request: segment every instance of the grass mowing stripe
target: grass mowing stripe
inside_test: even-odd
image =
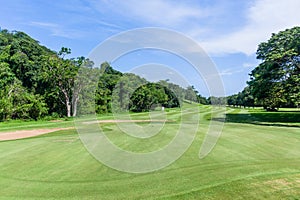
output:
[[[227,112],[233,121],[226,121],[224,131],[213,151],[201,161],[198,157],[199,149],[210,122],[207,116],[213,111],[210,107],[200,106],[200,126],[194,141],[186,153],[170,166],[154,173],[142,174],[131,174],[119,172],[105,166],[94,159],[86,150],[81,143],[75,130],[67,130],[55,132],[32,138],[13,141],[0,142],[0,155],[1,159],[0,166],[0,199],[135,199],[258,199],[297,199],[300,195],[299,189],[300,177],[300,136],[299,128],[293,127],[264,126],[251,123],[251,117],[247,119],[248,114],[260,113],[268,116],[259,118],[264,121],[269,115],[261,110],[241,109],[229,108]],[[103,124],[111,138],[119,145],[129,146],[130,150],[135,151],[152,150],[168,142],[177,125],[176,123],[166,123],[161,133],[170,135],[155,138],[148,144],[129,139],[125,141],[115,124]],[[167,112],[167,117],[179,123],[180,109],[175,109]],[[149,113],[140,113],[135,116],[137,119],[147,117]],[[192,118],[195,113],[191,112],[186,115]],[[245,115],[245,119],[238,118]],[[112,118],[108,116],[101,119]],[[192,130],[186,129],[187,133]],[[282,113],[288,115],[293,113]],[[274,114],[273,118],[279,115]]]

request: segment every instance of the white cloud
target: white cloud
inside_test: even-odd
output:
[[[220,76],[231,75],[238,73],[243,72],[243,69],[231,68],[233,69],[228,69],[222,70],[219,74]]]
[[[121,1],[107,0],[100,2],[91,0],[92,6],[102,13],[103,11],[103,4],[110,8],[110,11],[117,13],[123,16],[128,20],[140,21],[145,26],[161,26],[171,28],[182,32],[198,40],[205,50],[210,54],[244,53],[250,55],[256,52],[258,44],[270,38],[271,34],[295,26],[300,25],[300,11],[299,13],[300,4],[300,0],[257,0],[251,3],[247,3],[248,7],[245,11],[246,19],[241,28],[235,27],[233,32],[222,35],[222,29],[212,20],[210,25],[206,21],[211,19],[222,20],[222,13],[228,15],[235,14],[229,9],[239,9],[236,7],[231,7],[221,3],[212,4],[208,7],[201,6],[197,1],[188,3],[166,0],[153,0],[149,1],[133,0]],[[245,16],[235,16],[243,20]],[[209,35],[213,31],[213,33]]]
[[[35,26],[41,27],[54,28],[60,26],[58,24],[50,23],[42,22],[38,22],[34,21],[30,23],[30,25]]]
[[[269,39],[271,35],[271,33],[275,33],[285,29],[300,25],[300,14],[299,10],[300,6],[300,0],[287,0],[283,1],[279,0],[257,0],[249,9],[247,13],[247,18],[248,20],[245,26],[238,31],[233,33],[206,41],[201,43],[205,50],[212,54],[235,53],[239,52],[244,53],[248,55],[255,53],[257,48],[258,44]]]
[[[100,25],[105,27],[109,27],[113,29],[114,30],[118,29],[119,30],[120,30],[124,28],[120,26],[115,24],[106,22],[107,21],[99,20],[93,20]]]
[[[105,3],[110,6],[110,8],[117,12],[118,12],[127,18],[129,17],[138,21],[143,21],[144,23],[148,23],[153,24],[157,26],[160,25],[164,25],[169,27],[172,26],[183,24],[189,19],[205,17],[212,14],[207,10],[198,8],[193,5],[187,5],[180,2],[165,0],[153,0],[149,1],[137,0],[127,0],[125,1],[102,1],[102,3]],[[101,12],[102,7],[100,6],[99,2],[90,2]]]
[[[205,6],[197,1],[188,1],[189,3],[182,1],[160,0],[142,1],[144,0],[128,0],[124,1],[108,0],[89,0],[90,6],[103,16],[109,11],[110,14],[123,17],[125,21],[124,27],[116,24],[99,19],[98,24],[112,28],[118,31],[125,29],[133,24],[133,28],[144,26],[161,26],[177,30],[190,36],[196,39],[204,49],[210,55],[234,53],[243,53],[248,55],[255,54],[258,44],[269,39],[272,33],[289,28],[300,25],[300,0],[256,0],[244,4],[248,7],[240,7],[246,11],[236,12],[230,9],[240,9],[228,3],[221,2],[217,3],[211,3]],[[231,33],[228,26],[224,32],[224,27],[217,27],[222,23],[232,24],[229,21],[235,13],[239,13],[235,18],[240,18],[241,22],[236,22],[236,26],[233,28]],[[125,24],[131,21],[131,25]],[[243,12],[245,16],[240,16]]]
[[[153,23],[168,25],[182,23],[185,19],[190,18],[196,17],[196,18],[201,16],[201,12],[199,12],[199,10],[194,8],[176,4],[169,2],[160,0],[157,0],[153,1],[136,1],[128,2],[135,6],[131,6],[130,9],[133,13],[134,14],[147,20]]]
[[[70,29],[66,29],[68,28],[63,27],[59,24],[52,23],[46,22],[41,22],[33,21],[29,23],[32,26],[45,29],[50,31],[52,36],[56,36],[61,37],[72,39],[77,38],[83,35],[81,32],[80,34],[78,30],[75,30],[77,31]]]

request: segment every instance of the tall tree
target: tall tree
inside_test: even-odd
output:
[[[53,85],[53,89],[58,91],[58,95],[62,95],[61,102],[65,105],[66,111],[66,113],[67,117],[71,117],[72,102],[72,98],[74,83],[79,68],[70,59],[64,59],[65,55],[70,54],[71,50],[63,47],[59,52],[57,57],[56,55],[46,57],[45,60],[42,71],[43,77],[46,81],[51,82]]]
[[[300,90],[300,27],[293,27],[295,28],[287,29],[276,34],[272,34],[272,37],[266,42],[261,43],[259,46],[256,54],[258,59],[262,60],[262,63],[251,72],[250,77],[249,85],[255,98],[259,100],[264,107],[274,109],[289,104],[292,106],[299,104]]]
[[[105,62],[101,64],[100,69],[101,76],[99,78],[97,90],[95,95],[96,95],[95,99],[96,103],[96,112],[99,113],[104,113],[111,112],[112,110],[111,105],[112,101],[112,97],[113,91],[120,79],[123,75],[122,73],[112,68],[108,62]]]
[[[141,77],[131,73],[124,73],[120,78],[116,84],[112,93],[112,101],[113,111],[126,111],[131,108],[130,107],[130,98],[138,87],[147,83],[146,79],[142,78]]]
[[[96,69],[98,68],[92,68],[94,67],[94,63],[90,60],[84,57],[79,57],[76,59],[71,59],[71,60],[75,66],[75,67],[79,68],[78,72],[75,78],[74,84],[72,88],[72,115],[74,118],[77,114],[79,101],[80,102],[81,110],[80,108],[81,114],[91,113],[90,112],[95,108],[91,108],[91,106],[94,106],[94,101],[93,103],[90,99],[94,98],[94,93],[93,88],[96,88],[95,82],[97,85],[97,81],[99,76],[99,70]]]
[[[190,101],[193,102],[197,102],[197,97],[198,91],[195,90],[194,86],[188,86],[186,90],[185,91],[185,99]]]

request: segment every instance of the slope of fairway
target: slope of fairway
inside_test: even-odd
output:
[[[142,174],[133,174],[116,171],[100,163],[89,154],[82,144],[75,130],[64,130],[26,139],[0,142],[0,199],[300,199],[300,131],[297,120],[280,121],[272,122],[274,126],[266,125],[268,117],[260,118],[256,113],[263,113],[250,110],[228,109],[228,120],[225,124],[223,133],[213,151],[201,161],[198,157],[200,147],[208,128],[210,116],[210,107],[200,106],[200,125],[197,135],[192,145],[182,157],[166,168],[152,173]],[[122,148],[137,152],[152,151],[167,144],[178,127],[176,123],[180,115],[179,110],[170,110],[167,119],[175,121],[171,123],[165,123],[164,127],[159,134],[151,138],[151,142],[139,141],[135,138],[124,136],[115,123],[108,123],[100,125],[106,131],[106,135],[116,144]],[[139,119],[147,119],[147,114],[137,114],[132,118]],[[251,117],[255,117],[256,121],[252,123]],[[191,111],[190,118],[194,115]],[[236,120],[239,115],[241,120]]]

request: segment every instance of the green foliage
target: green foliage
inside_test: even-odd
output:
[[[252,94],[251,88],[249,87],[245,87],[243,91],[233,95],[227,97],[227,105],[233,106],[237,106],[242,107],[240,106],[247,107],[254,107],[255,105],[255,100]]]
[[[101,75],[99,79],[98,85],[95,97],[96,105],[96,113],[107,113],[112,111],[111,105],[112,101],[112,94],[115,87],[122,75],[122,73],[118,71],[113,69],[107,62],[101,64],[101,68],[100,69]]]
[[[139,87],[143,85],[147,84],[147,80],[136,75],[131,73],[124,73],[119,79],[114,88],[112,94],[112,110],[115,112],[119,112],[126,111],[131,109],[130,105],[131,101],[130,100],[132,96]]]
[[[11,33],[4,29],[0,34],[0,85],[3,90],[3,98],[5,98],[5,93],[10,92],[4,90],[5,86],[12,85],[15,80],[18,80],[25,92],[22,100],[11,100],[16,102],[25,103],[22,107],[16,107],[14,116],[17,118],[36,118],[43,114],[57,113],[61,116],[75,116],[81,90],[86,81],[74,81],[77,77],[79,68],[83,65],[86,67],[89,66],[89,70],[92,71],[93,63],[83,57],[67,59],[64,57],[71,53],[71,49],[64,47],[57,53],[48,49],[40,44],[25,33],[16,31]],[[6,99],[0,99],[5,105],[10,101]],[[14,96],[10,98],[18,98]],[[41,100],[41,104],[37,101]],[[8,114],[2,114],[4,116]],[[45,107],[48,109],[43,109]]]
[[[10,33],[6,30],[0,31],[0,62],[4,62],[8,64],[12,71],[16,76],[22,83],[22,85],[33,91],[38,84],[39,84],[36,79],[37,72],[39,68],[42,64],[42,57],[45,55],[51,55],[55,54],[54,52],[41,45],[35,40],[26,34],[22,32],[14,32]]]
[[[78,57],[80,58],[74,59],[72,60],[75,65],[79,68],[77,75],[75,79],[73,88],[72,89],[72,113],[74,117],[78,114],[76,113],[83,114],[89,114],[94,112],[95,110],[95,98],[94,98],[96,91],[97,86],[99,77],[100,76],[100,72],[97,68],[93,68],[94,64],[92,61],[83,57]]]
[[[112,68],[108,62],[101,63],[100,69],[94,68],[94,63],[88,59],[83,57],[73,58],[67,58],[72,50],[63,46],[59,52],[55,52],[41,45],[35,40],[23,32],[2,30],[0,33],[0,85],[1,89],[0,94],[0,119],[4,120],[20,118],[23,119],[37,119],[42,116],[55,114],[61,117],[66,116],[76,116],[78,112],[85,114],[91,113],[95,108],[97,113],[106,113],[111,112],[113,108],[116,111],[133,110],[137,111],[148,110],[155,104],[160,104],[166,107],[178,107],[184,99],[195,102],[206,103],[206,99],[200,96],[193,86],[185,89],[175,84],[165,81],[161,81],[156,84],[150,83],[145,79],[133,74],[124,74]],[[142,84],[147,86],[139,88]],[[132,102],[140,102],[136,105]],[[117,106],[112,108],[112,104]],[[97,88],[95,92],[93,88]],[[138,97],[143,99],[138,100]]]
[[[193,102],[197,102],[197,92],[193,86],[188,86],[190,87],[187,87],[185,94],[185,99],[188,100],[189,100]]]
[[[170,90],[165,87],[164,87],[157,83],[148,83],[146,84],[141,86],[137,89],[134,92],[130,98],[130,110],[137,112],[150,111],[151,109],[155,109],[157,106],[161,106],[169,108],[175,107],[179,107],[180,105],[179,101],[178,100],[174,94]]]
[[[262,63],[251,72],[250,77],[251,80],[248,83],[252,91],[253,96],[257,99],[257,103],[263,105],[264,107],[273,109],[283,106],[299,106],[300,85],[300,81],[299,77],[300,71],[300,27],[295,27],[272,35],[272,37],[266,42],[260,44],[257,51],[257,58],[262,60]]]
[[[136,112],[148,111],[158,106],[162,106],[168,108],[179,107],[185,98],[191,102],[198,102],[203,104],[207,104],[207,100],[199,94],[193,86],[191,86],[185,89],[173,83],[169,83],[168,80],[162,80],[155,83],[151,83],[144,79],[134,74],[128,73],[122,73],[112,68],[109,63],[105,62],[101,66],[100,70],[102,74],[99,79],[96,95],[96,113],[120,112],[128,110]]]
[[[216,105],[226,105],[226,97],[220,97],[210,96],[207,101],[208,101],[209,104]]]
[[[273,33],[271,38],[266,42],[259,44],[257,52],[257,58],[263,61],[250,73],[250,81],[247,81],[248,85],[242,92],[232,95],[227,98],[227,104],[233,106],[243,106],[245,107],[262,106],[269,111],[276,111],[281,107],[300,107],[300,27],[295,27],[290,29],[287,29],[276,34]]]
[[[197,93],[198,93],[192,86],[185,89],[173,83],[169,83],[166,81],[160,81],[156,83],[151,83],[144,79],[134,74],[128,73],[123,74],[120,72],[112,68],[109,63],[106,62],[101,65],[101,75],[99,79],[96,95],[96,113],[108,113],[113,111],[118,112],[129,110],[136,112],[148,111],[159,105],[167,108],[180,107],[180,103],[186,98],[191,101],[206,103],[206,99]]]
[[[7,85],[1,90],[0,95],[0,120],[15,119],[32,119],[36,120],[43,116],[43,115],[47,114],[47,108],[43,98],[39,95],[35,95],[27,91],[25,87],[22,86],[20,80],[15,79],[13,83],[9,85]]]
[[[174,100],[180,102],[181,105],[183,101],[186,100],[190,102],[194,102],[202,104],[208,104],[208,102],[206,98],[201,96],[198,91],[193,87],[195,86],[188,86],[187,88],[183,88],[180,86],[176,84],[169,82],[167,81],[169,80],[162,80],[158,82],[161,85],[165,87],[170,91],[171,91],[174,96],[175,94]]]
[[[47,108],[42,97],[38,95],[35,95],[28,93],[21,88],[17,88],[21,90],[16,92],[24,92],[21,94],[14,94],[13,101],[13,107],[14,105],[12,118],[15,119],[32,119],[36,120],[43,116],[43,115],[47,114]]]
[[[24,33],[22,32],[13,32],[11,33],[6,30],[2,30],[0,33],[0,89],[1,87],[0,96],[0,120],[14,119],[18,118],[27,119],[37,119],[49,112],[43,96],[38,93],[42,89],[38,87],[40,84],[37,77],[41,74],[37,73],[39,68],[42,64],[42,58],[46,55],[54,54],[52,51],[38,44],[38,42],[34,40]]]
[[[67,118],[71,116],[72,96],[73,92],[72,91],[74,84],[75,79],[78,72],[79,67],[75,66],[73,62],[71,60],[62,58],[65,56],[65,54],[70,52],[69,49],[63,47],[59,53],[57,54],[63,57],[61,58],[56,56],[56,55],[45,57],[45,61],[43,66],[42,67],[41,74],[44,81],[50,83],[51,85],[52,92],[57,92],[61,98],[61,102],[65,105]]]

